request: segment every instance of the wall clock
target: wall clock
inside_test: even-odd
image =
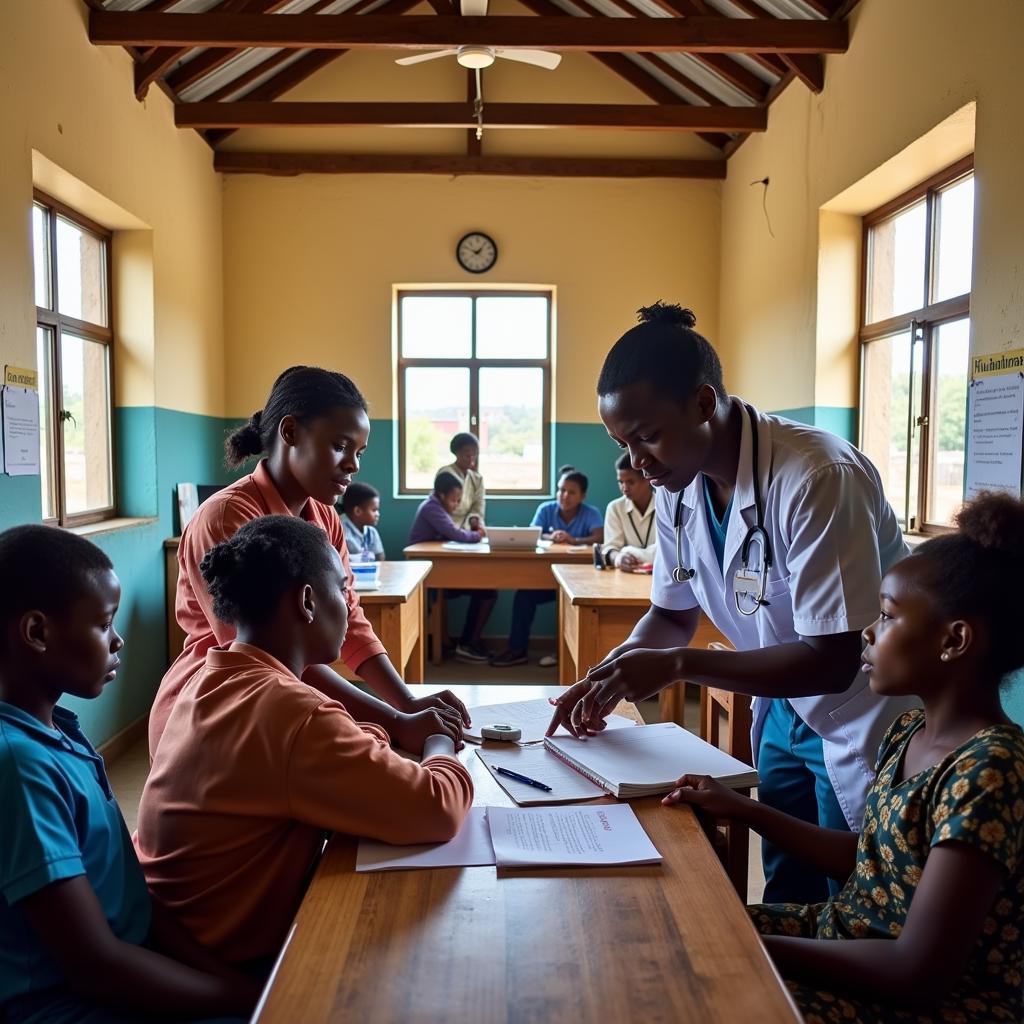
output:
[[[479,274],[485,273],[493,267],[497,260],[498,252],[496,244],[491,237],[482,232],[476,231],[465,234],[456,245],[456,258],[461,267],[470,273]]]

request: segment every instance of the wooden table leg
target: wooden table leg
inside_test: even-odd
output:
[[[428,615],[431,650],[431,662],[438,667],[442,662],[442,651],[444,624],[444,610],[445,602],[443,590],[435,590],[433,603],[430,607]]]
[[[407,683],[423,684],[425,676],[425,668],[426,620],[424,612],[425,589],[421,586],[411,597],[410,601],[404,608],[403,613],[412,619],[416,626],[416,640],[409,651],[404,678]]]
[[[659,713],[661,722],[674,722],[680,725],[684,725],[685,693],[685,683],[675,682],[664,688],[659,695]]]

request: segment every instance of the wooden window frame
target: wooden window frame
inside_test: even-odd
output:
[[[407,486],[406,467],[406,419],[405,386],[406,370],[412,368],[465,368],[469,370],[469,430],[479,435],[479,370],[484,369],[504,369],[539,368],[543,370],[542,447],[542,483],[540,489],[522,490],[498,490],[488,487],[488,497],[550,497],[552,444],[551,429],[552,386],[553,292],[541,289],[404,289],[397,292],[397,361],[398,437],[398,495],[403,496],[422,496],[430,493],[430,488],[412,488]],[[403,323],[402,300],[407,297],[453,297],[474,299],[500,297],[540,297],[545,299],[548,307],[546,349],[547,357],[540,359],[476,358],[476,301],[472,305],[472,356],[465,358],[407,358],[402,355]]]
[[[50,331],[50,388],[48,396],[49,429],[52,445],[54,504],[56,516],[42,516],[43,523],[69,528],[95,523],[114,518],[117,514],[116,444],[114,416],[114,350],[112,272],[112,232],[79,212],[40,190],[33,189],[33,204],[47,209],[47,264],[51,307],[36,306],[36,326]],[[67,513],[64,456],[64,418],[57,413],[61,410],[63,393],[61,350],[62,333],[66,331],[104,345],[107,350],[109,413],[108,434],[111,473],[110,488],[111,502],[108,506],[79,513]],[[107,314],[107,327],[59,313],[56,229],[58,215],[103,243]]]
[[[926,203],[926,238],[924,295],[931,296],[937,258],[935,205],[941,191],[974,173],[974,156],[970,154],[863,217],[859,335],[861,377],[860,402],[862,413],[866,405],[864,364],[868,345],[909,331],[911,338],[911,358],[910,407],[913,418],[916,387],[920,414],[907,423],[907,499],[905,508],[896,512],[904,518],[904,530],[909,533],[931,535],[949,532],[952,526],[927,521],[931,424],[930,417],[935,384],[932,373],[935,333],[941,325],[970,316],[971,292],[927,304],[921,308],[871,323],[866,322],[869,289],[872,229],[923,199]],[[916,380],[913,373],[914,346],[922,344],[921,381]],[[911,478],[917,474],[917,502],[911,507]],[[915,466],[911,457],[915,430],[919,449]],[[861,444],[865,417],[861,414]]]

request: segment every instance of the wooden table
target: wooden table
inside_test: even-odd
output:
[[[399,675],[408,683],[422,683],[424,679],[424,618],[426,606],[423,582],[431,569],[431,562],[407,562],[383,561],[378,564],[381,587],[377,590],[358,591],[359,602],[370,624]],[[340,661],[331,666],[340,674],[351,680],[357,677]]]
[[[356,840],[336,835],[322,858],[255,1019],[264,1024],[338,1021],[467,1024],[549,1024],[629,1021],[727,1023],[750,1020],[796,1024],[801,1020],[698,823],[688,808],[666,809],[654,797],[632,805],[665,861],[659,865],[623,868],[510,870],[483,867],[355,874]],[[558,694],[555,687],[452,686],[469,705]],[[512,805],[470,748],[460,754],[474,777],[477,805]]]
[[[422,683],[424,676],[424,646],[423,637],[425,602],[423,582],[431,569],[431,562],[380,562],[381,589],[374,591],[359,591],[359,599],[367,618],[399,674],[409,683]],[[176,658],[183,648],[186,635],[175,619],[175,603],[179,568],[177,558],[180,537],[165,540],[165,589],[167,616],[168,663]],[[349,680],[356,677],[339,661],[332,667]]]
[[[427,559],[434,563],[427,580],[427,587],[442,589],[531,589],[554,590],[557,584],[551,572],[552,565],[562,563],[592,564],[592,548],[588,545],[585,550],[572,550],[570,545],[554,544],[542,551],[503,550],[475,552],[445,548],[443,542],[423,542],[407,546],[404,550],[405,557],[410,560]],[[434,664],[441,664],[443,621],[441,602],[431,613],[428,631],[431,638],[431,656]]]

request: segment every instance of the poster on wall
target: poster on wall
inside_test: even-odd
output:
[[[9,475],[38,475],[40,471],[40,436],[38,382],[37,371],[6,365],[0,405],[0,415],[2,419],[2,445],[3,471]]]
[[[972,357],[969,404],[965,498],[969,500],[984,490],[1004,491],[1019,496],[1021,492],[1022,452],[1024,437],[1024,348],[1000,353]]]

